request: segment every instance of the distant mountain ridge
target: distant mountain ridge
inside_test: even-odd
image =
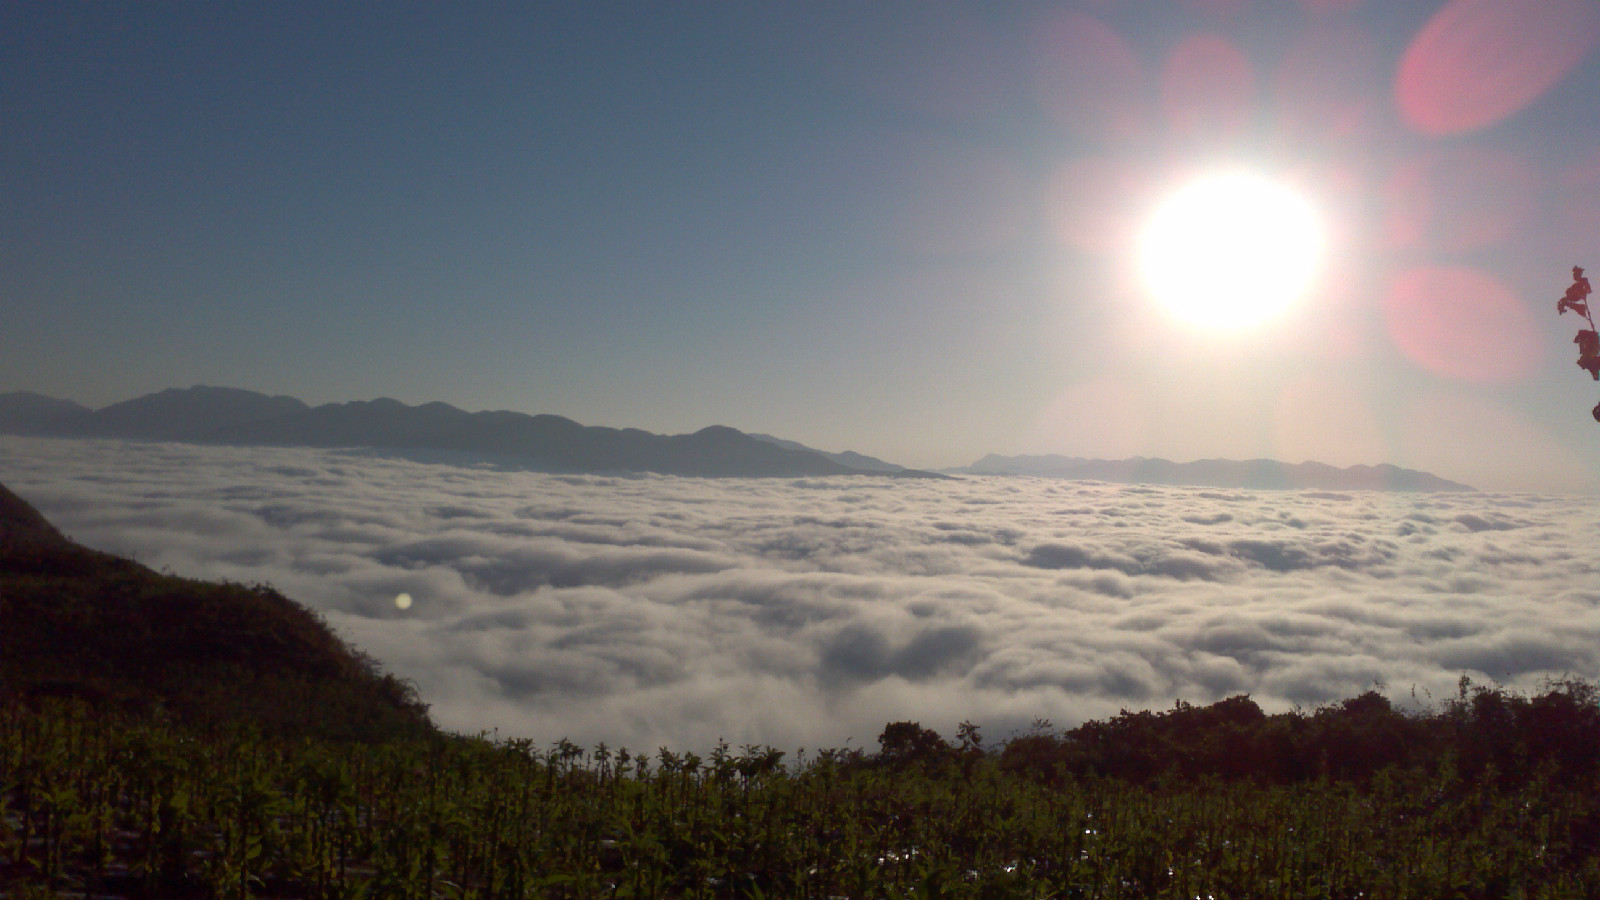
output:
[[[841,461],[857,454],[828,455],[794,443],[759,439],[727,426],[710,426],[692,434],[660,435],[641,430],[585,426],[565,417],[501,411],[470,413],[437,401],[413,407],[388,398],[311,406],[297,399],[232,388],[199,386],[158,392],[93,410],[78,404],[26,392],[0,394],[0,433],[57,437],[142,439],[237,445],[349,447],[491,455],[543,470],[586,473],[639,472],[708,477],[784,477],[875,474],[905,477],[945,477],[863,458],[877,465],[866,467]]]
[[[690,434],[660,435],[638,429],[586,426],[562,416],[505,411],[467,412],[439,401],[412,406],[387,398],[312,406],[298,399],[233,388],[199,386],[161,391],[96,409],[30,392],[0,393],[0,434],[81,438],[112,438],[238,445],[362,448],[423,454],[423,458],[488,458],[537,470],[580,473],[644,472],[701,477],[792,477],[866,474],[902,478],[942,478],[950,475],[908,468],[852,451],[828,452],[767,434],[748,434],[726,426],[711,426]],[[990,454],[969,466],[943,471],[971,475],[1026,475],[1069,479],[1240,488],[1417,491],[1470,491],[1474,488],[1424,472],[1387,465],[1336,467],[1314,462],[1291,464],[1264,459],[1241,461],[1214,459],[1180,463],[1158,458],[1094,459],[1057,455],[1005,456]]]
[[[818,453],[843,465],[863,471],[896,474],[911,472],[926,474],[870,456],[852,451],[834,452],[817,450],[796,441],[784,439],[761,433],[750,433],[749,436],[781,447]]]
[[[1047,455],[1002,456],[990,453],[968,467],[953,470],[964,474],[1033,476],[1121,483],[1142,483],[1259,489],[1309,489],[1412,491],[1474,491],[1472,487],[1424,472],[1390,465],[1358,465],[1342,468],[1315,462],[1292,464],[1263,459],[1245,460],[1210,459],[1181,463],[1159,458],[1137,457],[1113,460]]]

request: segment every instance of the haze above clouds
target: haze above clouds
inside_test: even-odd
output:
[[[637,747],[707,748],[719,738],[787,747],[870,746],[885,722],[910,718],[948,734],[965,718],[998,739],[1041,716],[1063,726],[1129,709],[1168,708],[1176,697],[1198,704],[1245,691],[1270,710],[1344,699],[1380,684],[1399,702],[1450,695],[1460,674],[1532,688],[1546,675],[1600,676],[1600,512],[1580,497],[1521,494],[1413,494],[1245,491],[1010,478],[911,483],[867,477],[786,480],[571,476],[421,463],[359,452],[0,437],[0,478],[77,541],[186,576],[270,583],[322,613],[345,637],[418,686],[440,724],[453,729]],[[393,602],[403,592],[416,601],[404,611]]]

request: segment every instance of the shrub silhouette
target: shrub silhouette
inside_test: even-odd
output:
[[[902,721],[887,724],[878,738],[881,750],[876,758],[879,763],[893,766],[910,764],[935,765],[954,760],[957,752],[935,730],[922,728],[918,722]]]
[[[1449,767],[1463,779],[1475,781],[1492,776],[1502,787],[1522,786],[1541,776],[1576,781],[1600,776],[1600,688],[1572,679],[1549,682],[1537,696],[1525,697],[1502,688],[1476,686],[1463,677],[1459,695],[1436,711],[1406,713],[1375,691],[1312,711],[1267,715],[1245,694],[1200,707],[1180,701],[1167,711],[1125,711],[1108,720],[1089,722],[1060,734],[1028,734],[1011,739],[998,754],[1001,770],[1056,784],[1068,778],[1107,778],[1144,785],[1162,778],[1244,780],[1267,784],[1291,784],[1319,779],[1363,784],[1384,773],[1436,774]]]

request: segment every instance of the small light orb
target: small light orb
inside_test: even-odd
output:
[[[409,593],[402,592],[396,596],[394,602],[396,607],[401,610],[405,610],[411,607],[413,599]]]

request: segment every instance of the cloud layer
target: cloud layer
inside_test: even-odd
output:
[[[321,612],[344,636],[417,685],[439,723],[456,730],[628,746],[706,748],[718,739],[783,747],[870,746],[885,722],[910,718],[948,734],[965,718],[997,739],[1041,716],[1063,726],[1118,712],[1248,692],[1269,711],[1345,698],[1382,683],[1397,701],[1450,695],[1460,674],[1531,688],[1547,675],[1600,678],[1600,511],[1590,498],[1520,494],[1415,494],[1249,491],[1000,478],[931,482],[859,477],[782,480],[567,476],[421,462],[360,452],[25,439],[0,437],[0,479],[78,541],[183,575],[272,585]]]

